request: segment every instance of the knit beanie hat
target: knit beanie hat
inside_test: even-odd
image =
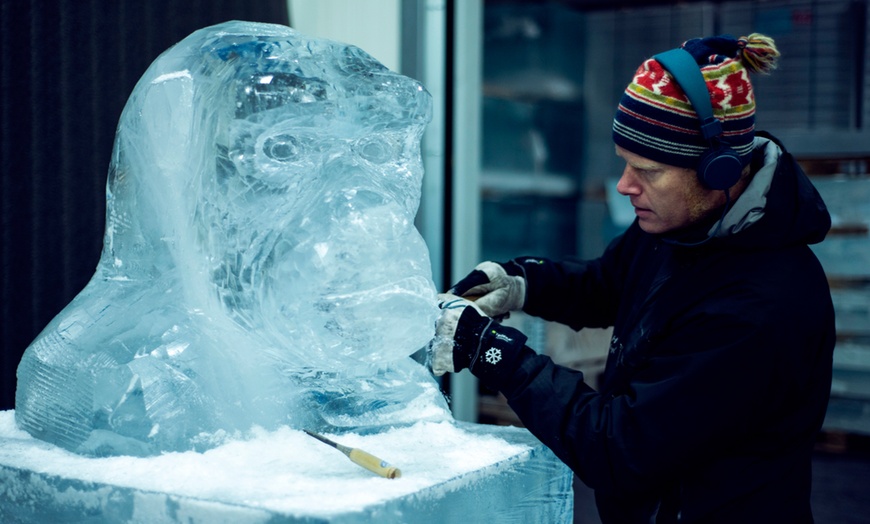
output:
[[[631,152],[660,163],[687,168],[696,169],[700,155],[710,147],[701,134],[698,116],[681,87],[656,59],[650,58],[641,64],[621,98],[613,124],[613,139],[616,144]],[[738,39],[728,35],[688,40],[681,47],[689,52],[699,66],[709,91],[714,115],[723,124],[722,142],[727,144],[739,155],[743,166],[749,164],[754,139],[755,99],[748,72],[770,73],[775,67],[779,54],[771,37],[755,33]]]

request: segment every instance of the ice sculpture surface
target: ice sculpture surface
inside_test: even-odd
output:
[[[361,430],[451,417],[430,373],[410,356],[430,341],[438,313],[427,248],[413,223],[419,201],[422,176],[420,137],[431,116],[431,97],[418,82],[392,72],[357,47],[304,36],[282,25],[229,22],[197,31],[158,57],[135,87],[120,119],[108,177],[106,230],[102,255],[92,280],[28,347],[19,366],[15,415],[19,426],[36,437],[86,455],[147,455],[170,450],[207,449],[220,443],[222,437],[254,426]]]
[[[336,450],[317,442],[300,431],[282,427],[274,431],[255,430],[245,437],[203,452],[170,453],[148,457],[82,457],[35,439],[14,426],[11,411],[0,411],[0,523],[84,522],[210,524],[223,521],[235,524],[293,523],[350,524],[360,523],[434,524],[482,522],[531,524],[571,522],[573,513],[572,471],[525,429],[450,422],[422,422],[369,435],[342,433],[341,438],[345,444],[369,450],[402,468],[402,478],[387,480],[357,466]]]

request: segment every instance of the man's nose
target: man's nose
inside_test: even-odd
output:
[[[626,166],[617,184],[616,188],[619,193],[626,196],[632,195],[636,195],[640,193],[640,186],[637,179],[630,166]]]

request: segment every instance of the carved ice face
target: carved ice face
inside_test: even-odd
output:
[[[322,368],[346,365],[348,359],[361,363],[382,363],[413,353],[429,341],[437,314],[427,249],[413,223],[419,202],[423,171],[419,147],[421,135],[431,115],[431,98],[418,82],[390,71],[356,47],[325,41],[295,42],[292,32],[273,37],[241,38],[227,34],[203,44],[204,65],[163,72],[149,87],[143,105],[158,99],[157,109],[187,112],[183,120],[174,115],[166,120],[188,124],[192,131],[180,137],[176,128],[151,133],[153,156],[164,157],[170,150],[186,168],[171,165],[158,173],[156,195],[168,192],[187,216],[176,217],[153,237],[174,239],[169,263],[187,288],[198,287],[194,300],[219,300],[201,309],[222,308],[236,324],[266,345],[293,348],[283,353],[291,365]],[[187,78],[191,110],[161,103],[173,93],[172,80]],[[181,227],[178,223],[189,223],[194,233],[181,240],[164,229]],[[190,281],[204,278],[208,281],[200,285]]]
[[[305,48],[273,42],[258,46],[254,71],[242,67],[232,79],[232,119],[226,121],[226,155],[219,144],[216,177],[212,202],[221,212],[204,226],[223,232],[222,242],[211,246],[216,260],[215,284],[236,318],[286,345],[306,344],[304,364],[316,366],[348,359],[371,363],[392,360],[421,348],[430,338],[435,315],[427,250],[413,224],[423,174],[419,146],[421,134],[430,114],[430,97],[417,82],[389,71],[357,48],[347,47],[327,60]],[[251,43],[238,53],[251,52]]]

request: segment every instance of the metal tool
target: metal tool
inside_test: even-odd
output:
[[[401,477],[401,471],[397,468],[378,458],[362,450],[341,445],[321,435],[307,430],[302,430],[307,434],[318,440],[335,448],[342,452],[353,462],[366,469],[383,477],[392,479]]]

